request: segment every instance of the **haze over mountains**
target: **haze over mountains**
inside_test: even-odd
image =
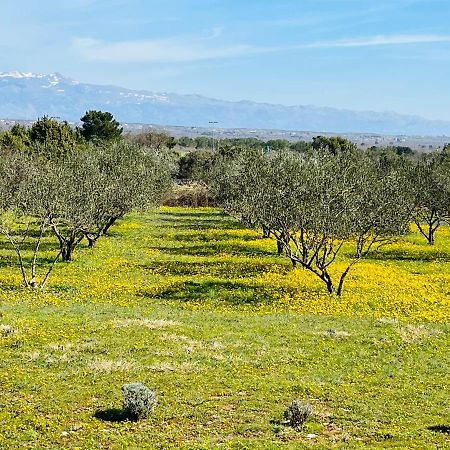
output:
[[[198,95],[185,95],[132,90],[114,86],[106,86],[81,83],[57,73],[51,74],[39,74],[19,72],[0,73],[0,118],[10,119],[33,120],[43,115],[56,116],[69,121],[77,121],[87,110],[94,109],[111,111],[119,121],[124,122],[201,127],[207,126],[209,121],[217,121],[222,128],[260,128],[344,133],[348,132],[431,136],[450,135],[450,122],[425,119],[421,117],[404,115],[388,112],[363,112],[311,106],[287,106],[252,102],[248,101],[232,102],[208,98]]]

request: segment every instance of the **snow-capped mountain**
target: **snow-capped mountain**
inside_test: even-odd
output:
[[[362,112],[310,106],[287,106],[252,102],[248,101],[232,102],[208,98],[197,95],[184,95],[131,90],[114,86],[106,86],[80,83],[58,73],[50,74],[37,74],[25,72],[0,72],[0,118],[32,120],[44,115],[55,116],[71,121],[77,121],[87,110],[94,109],[109,111],[121,122],[191,126],[204,126],[213,120],[219,122],[221,128],[256,128],[306,130],[321,132],[364,132],[386,134],[425,135],[450,135],[450,122],[430,120],[417,116],[410,116],[387,112]]]

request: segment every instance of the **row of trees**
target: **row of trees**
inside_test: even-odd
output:
[[[322,141],[350,142],[348,140],[340,137],[317,136],[313,138],[313,142],[303,141],[297,141],[293,142],[286,139],[273,139],[265,141],[254,137],[238,138],[222,138],[214,141],[220,146],[235,146],[239,147],[264,149],[268,151],[290,150],[300,152],[305,152],[311,149],[321,146]],[[173,138],[174,145],[185,148],[200,150],[213,149],[213,141],[212,137],[206,136],[199,136],[194,138],[184,136],[177,138]],[[399,155],[406,155],[411,156],[415,154],[411,147],[403,146],[399,146],[391,145],[391,146],[383,148]],[[375,152],[379,150],[383,147],[373,146],[368,149]]]
[[[325,150],[333,154],[342,153],[363,153],[370,159],[378,160],[385,165],[401,165],[406,170],[410,171],[409,177],[411,194],[414,198],[413,219],[421,233],[427,240],[430,245],[434,244],[436,231],[444,223],[450,222],[450,146],[446,147],[442,150],[427,154],[417,155],[407,147],[388,147],[384,148],[372,147],[364,151],[358,150],[355,145],[346,139],[339,137],[329,137],[317,136],[311,144],[307,143],[301,152],[288,146],[275,147],[269,148],[260,141],[258,146],[251,138],[251,145],[237,145],[242,141],[238,138],[234,146],[228,142],[220,141],[216,151],[207,150],[197,150],[189,152],[178,158],[178,169],[176,175],[178,179],[208,184],[214,173],[215,167],[224,159],[228,161],[238,157],[243,152],[251,150],[264,154],[276,152],[299,153],[304,156],[314,152]]]
[[[49,152],[62,154],[72,152],[76,147],[87,143],[98,142],[112,142],[120,139],[122,135],[123,129],[110,112],[94,111],[88,111],[80,120],[81,126],[73,129],[67,121],[60,122],[51,117],[45,116],[39,119],[28,128],[20,124],[16,124],[8,131],[0,134],[0,148],[15,151],[22,151],[37,148],[39,152],[43,152],[43,147],[47,147]]]
[[[179,157],[179,167],[177,178],[183,180],[190,180],[198,182],[204,182],[209,178],[211,169],[224,154],[229,155],[234,155],[239,153],[243,149],[252,149],[267,153],[277,151],[291,151],[301,153],[305,153],[322,148],[343,149],[356,146],[346,139],[339,137],[327,137],[319,136],[314,138],[312,142],[307,142],[301,141],[293,143],[283,140],[275,140],[266,142],[258,140],[254,138],[218,140],[216,152],[209,148],[200,148],[186,153]],[[420,158],[408,147],[371,147],[365,150],[374,157],[382,157],[386,159],[394,159],[399,156],[416,160]],[[177,140],[171,138],[172,148],[179,144],[180,138]]]
[[[142,210],[160,203],[172,184],[172,161],[165,152],[160,149],[120,140],[108,133],[102,139],[97,132],[104,127],[100,124],[96,132],[91,126],[90,135],[98,135],[94,138],[67,144],[69,135],[74,132],[67,129],[68,125],[44,117],[28,129],[20,146],[1,145],[0,150],[0,232],[16,253],[24,285],[28,287],[44,287],[57,261],[70,261],[77,246],[85,239],[91,248],[99,238],[105,235],[116,221],[132,210]],[[49,259],[48,252],[42,251],[44,238],[54,236],[59,250]],[[35,138],[39,129],[45,137],[42,141]],[[38,274],[38,267],[45,267],[45,273]]]
[[[411,221],[415,222],[430,244],[434,244],[434,235],[439,226],[450,218],[450,149],[424,156],[417,163],[402,156],[359,150],[350,142],[340,138],[334,139],[325,138],[307,152],[301,153],[286,150],[263,152],[253,149],[242,150],[234,159],[222,158],[211,173],[210,184],[217,199],[227,212],[237,217],[249,227],[263,230],[265,237],[273,237],[277,242],[278,252],[287,256],[294,266],[298,265],[312,272],[323,281],[329,293],[342,294],[346,277],[353,266],[370,252],[390,243],[409,232]],[[339,273],[330,269],[343,251],[348,262]]]

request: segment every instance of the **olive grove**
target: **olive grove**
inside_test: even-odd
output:
[[[0,232],[16,253],[24,285],[28,287],[44,287],[57,260],[70,261],[77,246],[86,238],[90,247],[123,215],[133,210],[142,210],[159,203],[171,184],[171,163],[164,153],[137,145],[117,142],[82,146],[69,153],[51,152],[47,146],[33,145],[32,149],[13,151],[9,148],[0,150]],[[51,258],[47,252],[41,252],[43,240],[56,237],[58,249]],[[44,267],[44,273],[38,278],[38,267]]]

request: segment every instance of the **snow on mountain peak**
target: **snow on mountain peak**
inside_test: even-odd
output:
[[[7,81],[8,79],[25,80],[39,80],[43,83],[41,87],[46,89],[56,87],[62,82],[66,81],[72,84],[77,84],[77,82],[70,80],[66,78],[62,75],[58,73],[44,74],[30,72],[13,71],[9,72],[0,72],[0,79]]]
[[[47,75],[33,73],[31,72],[27,72],[14,71],[10,72],[0,72],[0,78],[43,78]]]
[[[10,72],[0,72],[0,78],[4,78],[27,79],[47,79],[53,82],[60,82],[65,78],[61,74],[57,73],[47,74],[43,74],[30,72],[12,71]]]

